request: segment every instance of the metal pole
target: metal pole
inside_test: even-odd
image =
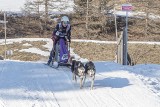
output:
[[[4,23],[5,35],[5,60],[6,58],[6,13],[4,11]]]
[[[124,44],[124,49],[125,47],[124,52],[124,65],[127,65],[127,58],[128,60],[127,55],[128,51],[127,48],[128,34],[128,11],[126,11],[126,23],[125,34],[124,41],[125,39]]]

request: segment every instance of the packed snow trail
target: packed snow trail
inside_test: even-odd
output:
[[[41,63],[31,62],[6,61],[5,61],[0,61],[0,107],[160,107],[160,98],[147,87],[135,74],[130,72],[123,66],[116,64],[112,62],[96,62],[96,67],[97,71],[94,90],[90,90],[90,82],[88,78],[86,81],[86,83],[83,89],[79,89],[79,82],[72,81],[72,74],[69,68],[61,67],[57,70],[49,67]]]

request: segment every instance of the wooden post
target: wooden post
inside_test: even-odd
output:
[[[117,26],[116,13],[115,8],[116,4],[114,4],[114,12],[115,24],[115,34],[116,42],[118,40],[117,31]],[[116,61],[118,64],[118,57],[117,59],[118,55],[118,46],[116,46]]]
[[[87,4],[86,15],[86,29],[88,33],[88,9],[89,5],[88,2],[89,4],[88,0],[87,0]]]
[[[117,26],[116,13],[115,8],[116,4],[114,4],[114,12],[115,24],[115,32],[116,40],[116,42],[118,38],[117,31]]]
[[[5,45],[4,49],[5,53],[4,52],[5,56],[4,54],[6,60],[6,28],[7,30],[6,25],[7,21],[6,20],[6,13],[4,11],[4,20],[0,20],[0,23],[4,24],[4,28],[5,40]]]
[[[121,64],[124,62],[122,62],[123,56],[123,52],[122,54],[123,50],[122,52],[123,48],[123,33],[122,31],[120,37],[117,41],[117,49],[118,47],[117,52],[117,58],[118,56],[117,61],[120,65]]]
[[[48,0],[45,0],[45,33],[46,31],[48,19]]]
[[[149,2],[147,2],[147,4],[145,8],[145,14],[146,12],[145,21],[145,36],[147,36],[148,28],[148,23],[149,11],[148,10]]]
[[[127,56],[127,52],[128,54],[127,49],[127,39],[126,32],[126,28],[124,28],[123,33],[122,31],[120,37],[117,41],[117,46],[118,44],[117,48],[118,46],[118,51],[117,55],[118,53],[118,57],[117,60],[118,58],[118,63],[123,65],[127,65],[127,58],[128,60]]]
[[[6,13],[4,11],[4,23],[5,35],[5,60],[6,58]]]

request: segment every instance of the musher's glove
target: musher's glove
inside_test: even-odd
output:
[[[71,42],[71,38],[72,37],[68,36],[68,41]]]
[[[60,34],[60,32],[58,30],[56,33],[56,36],[59,36]]]

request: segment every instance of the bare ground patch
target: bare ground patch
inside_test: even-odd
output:
[[[8,55],[7,58],[14,60],[29,61],[37,61],[42,59],[46,59],[47,57],[37,54],[28,52],[21,52],[18,50],[33,48],[31,47],[37,48],[43,51],[48,51],[48,49],[42,46],[46,44],[46,42],[44,41],[32,41],[34,42],[28,41],[22,41],[21,43],[15,42],[12,44],[7,44],[7,50],[11,50],[13,51],[13,55],[11,56]],[[4,46],[5,45],[0,45],[1,50],[0,51],[0,55],[4,56],[4,51],[5,53]],[[32,45],[30,46],[24,45],[22,44],[26,44],[26,43]]]
[[[115,55],[116,49],[115,51],[116,45],[114,44],[105,44],[91,43],[73,42],[71,44],[71,48],[73,48],[75,53],[79,55],[83,58],[86,58],[93,61],[114,61],[115,59]],[[128,50],[129,54],[131,57],[133,62],[137,64],[151,63],[154,64],[160,64],[160,45],[156,45],[138,44],[129,44],[128,46]],[[46,44],[46,42],[44,41],[33,41],[35,42],[27,41],[21,41],[23,42],[19,43],[16,42],[12,44],[7,45],[7,50],[11,50],[13,51],[13,55],[12,56],[8,56],[6,57],[13,60],[32,61],[45,60],[45,61],[49,58],[44,56],[38,54],[26,52],[20,52],[19,50],[23,49],[27,49],[32,47],[37,48],[43,51],[48,51],[48,49],[42,46]],[[4,45],[0,45],[0,55],[4,56]],[[31,46],[24,45],[22,44],[31,44]]]
[[[74,48],[74,52],[79,55],[83,58],[86,58],[90,60],[97,61],[114,61],[115,59],[115,48],[116,48],[115,44],[106,44],[88,43],[84,43],[72,42],[71,47]],[[160,64],[160,45],[155,45],[137,44],[129,44],[128,47],[128,51],[131,58],[135,64],[140,64],[149,63],[156,64]]]

